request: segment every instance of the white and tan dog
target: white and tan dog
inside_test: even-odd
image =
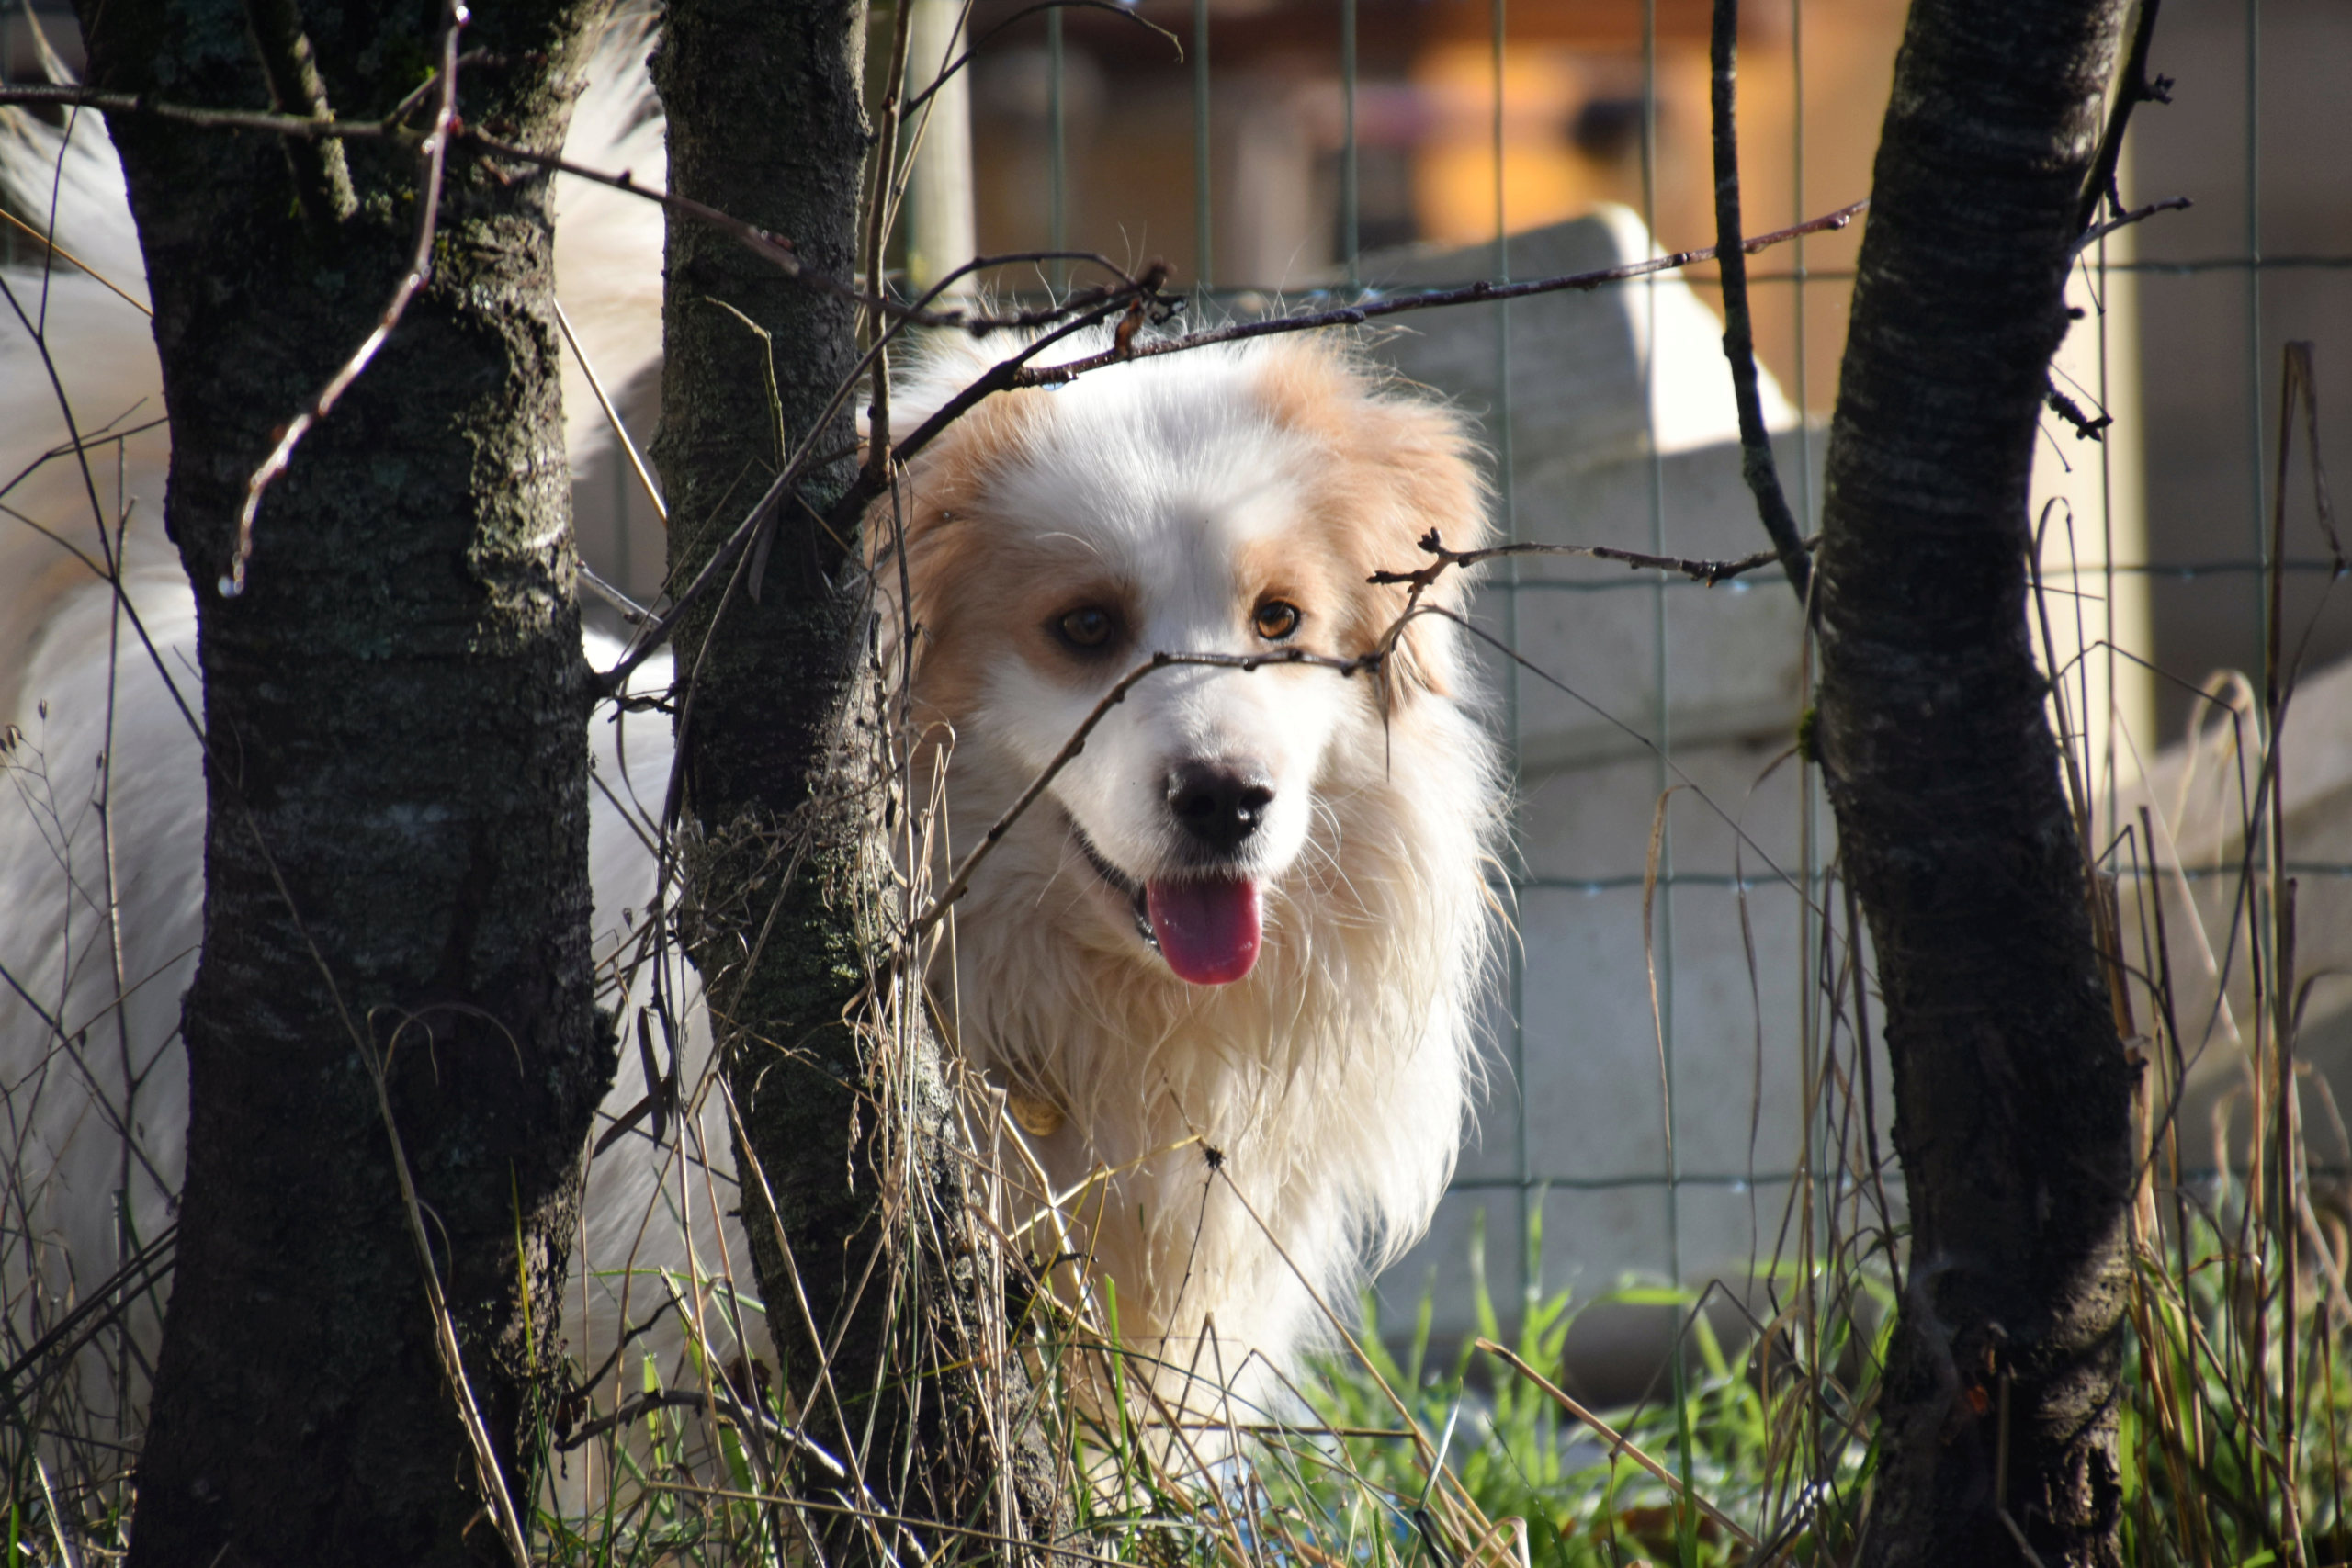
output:
[[[1484,874],[1499,804],[1495,750],[1463,701],[1467,672],[1453,622],[1425,615],[1408,625],[1378,676],[1305,664],[1165,668],[1136,683],[1005,840],[962,903],[956,968],[962,1051],[1005,1088],[1091,1253],[1116,1285],[1125,1340],[1212,1385],[1263,1388],[1244,1368],[1253,1352],[1285,1369],[1321,1326],[1318,1303],[1419,1235],[1451,1171],[1474,1074],[1473,1015],[1494,921]],[[910,471],[906,523],[919,726],[955,737],[946,796],[954,841],[974,845],[1125,674],[1154,653],[1357,657],[1383,645],[1405,605],[1404,591],[1366,581],[1375,570],[1420,563],[1416,539],[1433,525],[1464,542],[1481,535],[1484,500],[1459,423],[1440,409],[1388,391],[1340,348],[1279,339],[1111,367],[1067,387],[1000,396],[961,422]],[[901,395],[909,426],[995,357],[986,340],[935,352]],[[1456,584],[1423,602],[1458,607]]]
[[[1136,685],[979,869],[957,911],[952,954],[955,1027],[965,1058],[1004,1090],[1062,1227],[1039,1252],[1077,1255],[1114,1285],[1122,1337],[1172,1370],[1159,1381],[1264,1396],[1318,1333],[1321,1307],[1420,1233],[1452,1169],[1476,1078],[1475,1016],[1498,919],[1486,874],[1502,811],[1497,750],[1473,714],[1459,627],[1427,615],[1406,626],[1376,674],[1304,664],[1160,670]],[[1415,540],[1434,526],[1458,547],[1483,536],[1485,499],[1460,421],[1381,380],[1343,346],[1292,337],[1128,363],[983,403],[909,466],[892,539],[904,538],[916,722],[946,768],[947,856],[977,843],[1127,671],[1153,653],[1362,655],[1387,639],[1405,596],[1367,578],[1423,562]],[[193,599],[161,534],[161,431],[124,444],[130,595],[161,652],[160,672],[116,622],[110,591],[40,533],[0,517],[0,697],[22,729],[0,804],[0,1141],[9,1180],[0,1226],[10,1313],[28,1327],[115,1269],[119,1191],[140,1236],[169,1224],[186,1115],[175,1015],[199,931],[202,787],[196,744],[162,673],[196,711]],[[704,1181],[641,1134],[618,1141],[593,1164],[582,1277],[591,1347],[610,1346],[622,1269],[714,1268],[724,1246]],[[660,239],[654,209],[583,188],[563,192],[558,269],[568,310],[614,381],[650,362]],[[145,321],[85,276],[53,278],[48,332],[85,426],[153,418],[156,379]],[[32,347],[12,321],[0,331],[0,479],[33,468],[0,502],[61,534],[95,538],[78,467],[35,460],[64,437]],[[652,892],[655,865],[621,800],[662,800],[669,738],[639,720],[623,754],[600,717],[592,874],[605,953]],[[134,295],[141,274],[111,159],[88,118],[70,154],[60,238]],[[628,66],[580,104],[571,155],[609,166],[655,167],[634,41],[601,57]],[[992,340],[934,344],[894,398],[904,431],[1006,350]],[[127,1006],[119,1010],[94,797],[109,778]],[[44,193],[59,149],[20,124],[0,175]],[[627,1065],[607,1110],[634,1106],[644,1089]],[[1464,589],[1443,580],[1423,603],[1458,610]],[[573,397],[575,454],[597,439]],[[694,1122],[723,1165],[718,1126]],[[118,504],[109,449],[101,506]]]

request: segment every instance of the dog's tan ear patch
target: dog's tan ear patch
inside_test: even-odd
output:
[[[1413,571],[1432,559],[1419,542],[1433,530],[1451,550],[1476,549],[1488,541],[1487,493],[1467,423],[1454,412],[1392,383],[1349,351],[1327,342],[1294,341],[1269,351],[1259,382],[1259,392],[1276,424],[1323,446],[1334,460],[1317,484],[1317,512],[1330,543],[1349,563],[1358,598],[1350,641],[1357,651],[1368,650],[1385,636],[1407,607],[1408,589],[1365,581],[1374,571]],[[1443,694],[1456,684],[1454,637],[1421,619],[1403,629],[1387,671],[1390,689],[1401,695],[1423,689]],[[1467,600],[1467,587],[1459,570],[1442,573],[1420,597],[1420,606],[1458,612]]]
[[[950,617],[960,599],[944,587],[969,576],[983,559],[990,540],[976,519],[990,479],[1023,451],[1044,412],[1041,391],[1021,390],[991,395],[967,412],[911,459],[899,478],[895,491],[876,498],[865,513],[864,551],[869,568],[876,572],[888,637],[895,641],[905,625],[914,628],[916,664],[925,662],[930,650],[956,634]]]

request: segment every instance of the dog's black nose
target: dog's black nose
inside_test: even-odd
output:
[[[1217,852],[1230,853],[1261,826],[1274,793],[1263,776],[1255,771],[1216,762],[1186,762],[1170,768],[1167,780],[1167,799],[1173,817],[1193,838]]]

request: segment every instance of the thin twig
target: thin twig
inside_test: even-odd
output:
[[[713,227],[752,250],[794,280],[888,316],[924,327],[962,329],[977,335],[1057,321],[1092,305],[1094,290],[1080,290],[1054,304],[1000,316],[959,308],[941,310],[914,308],[805,266],[790,240],[694,199],[637,182],[628,171],[615,174],[493,138],[455,123],[444,140],[447,149],[565,174],[639,197]],[[113,115],[151,118],[207,130],[257,132],[300,139],[380,140],[422,148],[433,138],[389,118],[375,120],[322,119],[266,112],[207,109],[153,100],[148,95],[103,92],[82,87],[0,85],[0,105],[93,107]],[[958,273],[1030,261],[1067,259],[1086,262],[1124,278],[1122,269],[1099,252],[1045,251],[977,259]]]
[[[1730,367],[1736,399],[1744,479],[1754,496],[1760,520],[1801,605],[1810,604],[1811,560],[1782,489],[1761,410],[1742,239],[1736,114],[1737,0],[1713,0],[1711,42],[1713,135],[1718,263],[1725,321],[1723,346]]]
[[[1046,380],[1026,381],[1029,362],[1053,344],[1129,308],[1128,300],[1106,299],[1103,303],[1034,341],[974,380],[896,446],[892,453],[893,464],[905,465],[957,419],[989,396],[1021,386],[1048,384]],[[1166,263],[1155,261],[1137,283],[1134,301],[1147,304],[1159,299],[1159,286],[1166,279]],[[868,492],[862,482],[852,490],[835,508],[835,517],[854,516],[880,491]],[[1135,356],[1135,351],[1115,349],[1096,358],[1102,365]],[[1052,378],[1053,385],[1075,378],[1076,371]]]
[[[243,592],[255,517],[265,491],[288,467],[294,449],[309,430],[327,416],[342,395],[368,366],[400,321],[411,301],[429,279],[447,147],[457,118],[458,38],[470,15],[458,0],[447,0],[442,50],[441,91],[432,127],[419,148],[421,192],[416,240],[409,266],[394,288],[374,329],[307,407],[286,424],[270,454],[249,479],[240,512],[231,567],[215,586],[222,598],[233,598]]]
[[[656,1390],[627,1401],[608,1414],[585,1424],[556,1445],[560,1451],[572,1451],[658,1409],[698,1410],[759,1431],[771,1438],[797,1449],[820,1464],[837,1479],[845,1482],[852,1478],[841,1461],[802,1433],[743,1402],[731,1393],[714,1388],[709,1393],[680,1390]]]
[[[563,339],[572,354],[630,467],[665,528],[670,523],[666,504],[638,446],[622,420],[595,367],[586,355],[559,299],[552,302],[555,317]]]
[[[2111,233],[2146,220],[2161,212],[2186,209],[2194,205],[2189,197],[2183,196],[2163,199],[2123,212],[2084,231],[2075,243],[2072,254],[2077,255]]]
[[[1130,6],[1117,4],[1113,0],[1043,0],[1013,13],[974,39],[970,45],[952,62],[945,65],[929,85],[908,99],[903,111],[910,115],[944,87],[947,80],[967,65],[989,39],[1027,17],[1060,9],[1085,8],[1101,10],[1143,27],[1169,40],[1175,49],[1178,64],[1183,62],[1182,41],[1176,34],[1144,17]]]
[[[1507,300],[1565,291],[1582,291],[1670,271],[1718,257],[1717,247],[1710,245],[1594,271],[1510,283],[1478,281],[1459,288],[1364,299],[1354,304],[1309,313],[1243,322],[1133,345],[1125,352],[1108,351],[1085,358],[1026,372],[1012,384],[1023,387],[1060,385],[1106,365],[1291,332],[1350,326],[1419,310]],[[1804,222],[1743,241],[1741,250],[1749,254],[1807,234],[1845,229],[1869,208],[1865,198]]]
[[[0,217],[58,257],[91,277],[142,313],[153,318],[152,307],[112,281],[98,269],[59,244],[51,237],[4,208],[0,208]]]
[[[390,121],[324,119],[273,112],[208,108],[155,101],[144,93],[104,92],[78,85],[0,84],[0,106],[94,108],[112,116],[138,116],[212,130],[248,130],[305,138],[383,139],[401,134]]]
[[[420,1264],[433,1328],[435,1348],[469,1447],[483,1502],[515,1563],[531,1562],[523,1528],[500,1465],[498,1456],[464,1371],[461,1348],[422,1218],[422,1206],[393,1113],[386,1079],[390,1055],[398,1043],[398,1030],[381,1062],[371,1050],[364,1054],[390,1146],[406,1226]]]
[[[1693,1491],[1686,1490],[1680,1479],[1597,1415],[1551,1382],[1510,1348],[1482,1336],[1475,1341],[1476,1348],[1501,1359],[1543,1392],[1569,1415],[1591,1428],[1609,1443],[1611,1456],[1623,1452],[1679,1496],[1684,1499],[1754,1552],[1759,1544],[1757,1538],[1723,1511]]]
[[[797,282],[901,322],[922,327],[961,330],[978,335],[1058,321],[1087,306],[1089,291],[1080,291],[1060,302],[1001,316],[959,308],[940,310],[909,305],[803,265],[792,240],[753,225],[693,198],[637,183],[628,171],[614,175],[547,153],[497,141],[466,130],[455,141],[461,149],[491,157],[529,164],[633,195],[706,224],[737,240]],[[1094,265],[1125,280],[1124,271],[1102,254],[1091,252],[1043,252],[978,259],[958,271],[957,276],[986,267],[1035,259],[1077,259]]]
[[[117,1318],[119,1297],[127,1293],[143,1293],[169,1276],[175,1264],[177,1223],[167,1225],[96,1287],[0,1372],[0,1387],[11,1400],[29,1397],[46,1377],[25,1383],[26,1375],[45,1359],[54,1359],[60,1365]]]
[[[380,122],[386,125],[401,125],[440,85],[440,71],[437,65],[386,114]],[[468,51],[458,56],[458,62],[461,68],[485,63],[503,67],[506,62],[503,57],[480,48]]]
[[[1408,1428],[1353,1426],[1306,1425],[1274,1421],[1243,1422],[1208,1420],[1179,1421],[1172,1424],[1182,1428],[1237,1432],[1263,1437],[1335,1437],[1363,1439],[1410,1439],[1419,1435]]]
[[[2122,205],[2116,181],[2123,139],[2133,109],[2141,102],[2170,103],[2171,78],[2160,76],[2150,78],[2147,73],[2148,57],[2162,0],[2141,0],[2133,35],[2117,88],[2115,99],[2079,201],[2077,229],[2090,231],[2104,197],[2120,212]]]
[[[869,196],[863,276],[881,291],[885,249],[894,212],[902,95],[913,12],[912,0],[900,0],[894,17],[891,51],[883,78],[885,84],[872,160],[874,174]],[[868,410],[867,456],[862,479],[878,493],[885,480],[889,456],[888,429],[889,380],[886,345],[876,342]],[[859,325],[879,322],[879,314],[866,313]],[[752,596],[757,600],[760,573],[755,568]],[[878,341],[884,333],[876,329],[871,335]]]
[[[582,562],[577,566],[582,581],[594,593],[621,613],[625,620],[632,626],[649,624],[654,618],[645,607],[639,604],[617,587],[608,582]]]
[[[1630,569],[1670,570],[1710,587],[1781,560],[1777,549],[1728,559],[1709,559],[1660,556],[1604,546],[1517,543],[1458,552],[1443,547],[1440,535],[1434,529],[1419,542],[1434,558],[1428,566],[1410,571],[1380,570],[1366,580],[1378,585],[1407,585],[1425,589],[1448,569],[1472,567],[1490,559],[1523,556],[1566,556],[1602,559],[1623,564]],[[1815,535],[1800,542],[1808,550],[1819,544],[1820,536]]]
[[[863,380],[884,370],[888,350],[898,336],[925,314],[923,308],[948,292],[956,280],[985,264],[976,260],[950,272],[919,298],[913,310],[902,309],[844,377],[810,428],[810,434],[748,515],[656,626],[605,678],[609,690],[617,692],[631,670],[667,640],[689,607],[718,580],[718,567],[746,547],[753,550],[752,592],[756,601],[775,507],[810,466],[832,459],[815,453],[817,435],[830,427],[837,410]],[[1104,259],[1102,263],[1122,279],[1119,287],[1085,292],[1099,294],[1102,301],[1040,336],[998,367],[1016,367],[1057,342],[1123,309],[1131,315],[1161,299],[1159,291],[1165,278],[1166,264],[1155,261],[1139,277],[1129,279]],[[892,455],[898,461],[992,389],[977,383],[951,400]],[[842,509],[865,504],[868,464],[836,507],[836,516],[819,521],[838,538],[854,531],[855,513],[841,518]],[[1046,313],[1056,317],[1079,307],[1067,299]]]
[[[639,184],[627,170],[616,175],[552,155],[468,132],[459,141],[469,150],[492,157],[530,164],[654,201],[671,212],[690,217],[733,238],[778,268],[786,277],[872,311],[919,326],[960,329],[978,334],[1020,326],[1021,318],[998,318],[965,310],[932,310],[911,307],[803,265],[792,239],[749,223],[691,197]],[[1087,259],[1099,261],[1114,273],[1119,269],[1090,253]]]
[[[136,1102],[142,1079],[134,1063],[127,1008],[129,995],[122,920],[120,863],[116,826],[117,728],[120,694],[121,636],[124,617],[119,594],[109,600],[102,749],[100,753],[98,814],[107,945],[115,994],[111,1012],[124,1090],[121,1116],[127,1122],[119,1147],[117,1179],[119,1191],[130,1192],[134,1155],[144,1160],[130,1130],[139,1124]],[[119,581],[131,502],[121,499],[125,486],[120,479],[121,448],[117,450],[119,508],[110,519],[98,517],[97,542],[108,563],[110,581]],[[117,1375],[119,1385],[128,1387],[130,1340],[126,1333],[117,1338]],[[127,1263],[130,1239],[128,1224],[118,1229],[118,1258]],[[119,1303],[127,1311],[131,1303],[126,1295]]]
[[[1222,344],[1303,331],[1359,326],[1374,320],[1420,310],[1504,300],[1568,290],[1586,291],[1716,258],[1717,247],[1708,246],[1600,270],[1508,284],[1477,281],[1462,287],[1384,298],[1366,298],[1351,306],[1234,324],[1144,342],[1125,321],[1109,348],[1078,359],[1034,369],[1025,366],[1046,344],[1041,339],[984,373],[895,447],[892,457],[898,464],[909,461],[956,419],[989,395],[1022,388],[1059,386],[1109,366]],[[1805,234],[1844,229],[1869,208],[1866,198],[1800,224],[1742,242],[1741,250],[1750,254]],[[835,526],[854,523],[881,490],[861,476],[836,504],[829,519]],[[1164,264],[1155,263],[1134,295],[1138,306],[1148,308],[1159,299],[1154,276],[1164,276]],[[1101,310],[1070,321],[1053,336],[1060,337],[1109,313]]]
[[[1180,666],[1227,668],[1249,672],[1269,665],[1304,665],[1334,670],[1344,676],[1378,671],[1410,622],[1420,615],[1440,615],[1478,636],[1483,632],[1449,610],[1420,605],[1420,596],[1447,570],[1463,569],[1497,557],[1529,554],[1566,554],[1624,560],[1631,566],[1679,570],[1708,583],[1774,563],[1780,557],[1770,552],[1727,563],[1640,556],[1606,547],[1510,545],[1462,552],[1448,550],[1435,529],[1419,542],[1434,558],[1430,565],[1410,572],[1378,571],[1368,580],[1376,584],[1410,586],[1407,605],[1371,650],[1350,658],[1294,649],[1259,655],[1157,652],[1121,677],[1069,735],[1063,746],[997,819],[908,931],[900,953],[909,954],[967,892],[973,874],[1063,770],[1080,754],[1092,732],[1141,681],[1159,670]],[[1765,864],[1793,886],[1788,874],[1755,845]],[[1721,816],[1723,811],[1702,789],[1699,795]],[[1745,841],[1745,831],[1726,816],[1725,819]]]

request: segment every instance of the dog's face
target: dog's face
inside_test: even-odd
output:
[[[1312,498],[1297,475],[1314,457],[1252,410],[1211,404],[1181,409],[1178,425],[1114,423],[1104,400],[1058,421],[1040,458],[1004,474],[997,490],[1007,508],[1006,592],[987,690],[962,735],[983,735],[1030,768],[1043,768],[1122,677],[1155,654],[1249,656],[1299,649],[1339,658],[1355,650],[1345,635],[1356,572],[1311,525]],[[1329,670],[1272,665],[1254,671],[1181,664],[1145,676],[1102,720],[1050,786],[1105,919],[1156,944],[1170,969],[1187,981],[1217,985],[1247,975],[1259,953],[1264,887],[1289,871],[1307,840],[1317,778],[1334,730],[1360,705]],[[1071,457],[1089,450],[1110,459],[1073,474]]]
[[[1126,676],[1158,654],[1354,659],[1385,644],[1403,592],[1365,581],[1374,570],[1421,565],[1416,536],[1435,526],[1461,544],[1477,528],[1478,493],[1453,422],[1423,405],[1382,399],[1330,352],[1288,344],[1277,350],[1147,361],[987,405],[910,476],[908,553],[919,641],[918,710],[954,729],[956,806],[999,811],[1049,766]],[[1251,670],[1180,663],[1148,673],[1107,709],[1032,809],[1026,872],[1050,884],[1052,912],[1094,946],[1196,985],[1223,985],[1250,975],[1260,954],[1267,897],[1334,829],[1326,800],[1340,754],[1376,750],[1385,702],[1421,697],[1448,680],[1440,637],[1423,631],[1375,673],[1278,661]],[[999,874],[1022,874],[1017,854]]]

